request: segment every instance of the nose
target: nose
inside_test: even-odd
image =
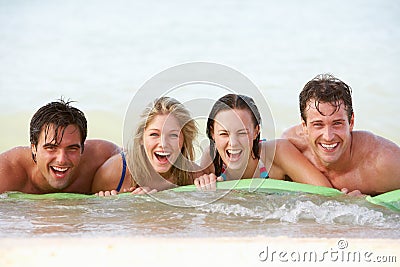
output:
[[[59,149],[57,153],[57,155],[56,159],[57,163],[62,164],[66,162],[67,160],[67,154],[65,150],[63,149]]]
[[[237,136],[233,134],[233,136],[232,134],[229,138],[229,144],[232,148],[233,147],[238,144],[238,138]]]
[[[323,135],[324,140],[329,141],[333,140],[334,136],[334,132],[331,128],[331,127],[328,126],[324,128]]]
[[[161,137],[161,143],[158,145],[163,148],[167,146],[168,146],[170,140],[169,139],[167,134],[163,134]]]

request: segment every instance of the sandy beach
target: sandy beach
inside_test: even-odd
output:
[[[398,266],[400,259],[400,245],[398,240],[394,239],[295,238],[279,237],[269,238],[265,237],[245,238],[150,238],[139,237],[137,238],[46,238],[14,239],[6,238],[0,239],[0,266],[108,266],[112,265],[121,266],[207,266],[221,264],[228,266],[288,266],[294,264],[298,266],[358,266],[364,265],[371,266]]]

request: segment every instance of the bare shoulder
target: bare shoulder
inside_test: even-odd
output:
[[[367,173],[363,173],[363,177],[368,177],[370,182],[372,182],[371,187],[373,187],[375,193],[382,193],[400,188],[400,147],[395,143],[385,138],[366,131],[353,131],[353,153],[356,158],[356,161],[363,162],[363,168],[369,172]]]
[[[11,191],[20,191],[25,185],[28,181],[28,174],[31,170],[33,165],[33,160],[31,156],[31,151],[29,147],[16,147],[0,154],[0,192]]]
[[[122,158],[120,154],[116,154],[114,155],[105,161],[99,169],[100,170],[104,171],[106,173],[114,172],[115,171],[122,170]]]
[[[81,176],[87,177],[91,177],[92,181],[92,189],[96,189],[92,192],[96,192],[102,190],[108,190],[104,185],[108,184],[108,180],[112,181],[120,178],[120,172],[118,173],[118,169],[111,167],[110,166],[122,158],[119,154],[121,150],[119,147],[111,142],[103,140],[87,140],[85,143],[84,151],[82,155],[81,160],[79,164],[79,172]],[[108,174],[112,172],[115,173],[115,177]],[[95,190],[99,187],[102,189]],[[115,154],[116,158],[112,158]],[[115,189],[116,185],[115,186],[111,189]],[[105,181],[107,178],[107,183]]]
[[[283,151],[287,150],[296,149],[296,148],[292,142],[288,139],[280,138],[276,139],[270,140],[263,142],[261,142],[261,149],[262,153],[267,153],[273,151],[271,152],[276,153],[279,151]]]
[[[368,159],[375,163],[373,166],[376,164],[394,162],[399,165],[400,170],[400,147],[395,143],[381,136],[379,136],[367,131],[352,131],[352,151],[353,155],[357,160]]]
[[[120,153],[121,149],[120,147],[113,143],[105,140],[100,140],[95,139],[91,140],[87,140],[85,143],[85,146],[83,155],[86,159],[87,156],[92,162],[95,161],[99,161],[102,163],[114,155]]]
[[[307,141],[303,132],[303,129],[301,124],[299,124],[291,127],[285,130],[282,135],[281,138],[289,140],[296,148],[302,151],[306,150],[308,146]]]
[[[120,154],[116,154],[108,159],[100,166],[96,172],[92,185],[92,192],[96,192],[104,190],[111,190],[116,189],[117,186],[121,177],[122,171],[122,158]],[[125,178],[131,175],[126,173]]]
[[[290,140],[282,138],[277,138],[279,139],[270,140],[261,143],[261,156],[263,160],[268,160],[266,159],[273,160],[278,160],[281,158],[285,158],[285,155],[296,153],[300,153],[298,149],[296,147]]]
[[[19,146],[21,147],[16,147],[4,152],[0,154],[0,163],[2,167],[8,167],[6,166],[14,167],[18,167],[15,169],[19,169],[23,168],[26,164],[27,160],[29,159],[33,161],[31,154],[31,149],[28,147]]]
[[[107,153],[113,155],[119,153],[121,150],[121,148],[115,144],[109,141],[98,139],[90,139],[85,142],[85,150],[87,149],[93,151],[91,150],[98,151],[102,151],[103,153]]]
[[[295,146],[287,139],[279,138],[281,139],[274,139],[266,141],[259,143],[261,144],[260,149],[260,157],[264,164],[269,165],[273,162],[277,163],[281,160],[283,160],[285,155],[292,153],[293,151],[297,151],[299,153]]]
[[[389,152],[400,153],[400,148],[397,144],[392,141],[381,136],[376,135],[371,132],[367,131],[353,131],[352,134],[354,145],[361,148],[367,149],[368,153],[370,151],[384,151]],[[365,144],[369,144],[366,147]]]

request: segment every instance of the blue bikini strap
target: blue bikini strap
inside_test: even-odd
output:
[[[119,192],[121,188],[124,181],[125,176],[126,172],[126,159],[124,154],[122,150],[120,154],[122,158],[122,161],[123,165],[121,177],[117,188],[117,189],[115,190]]]

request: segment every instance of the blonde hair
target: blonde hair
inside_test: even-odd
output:
[[[191,117],[190,112],[176,99],[169,97],[162,97],[155,100],[155,101],[145,108],[143,112],[134,136],[133,144],[128,146],[127,161],[129,169],[132,175],[133,186],[145,186],[146,183],[155,173],[147,157],[143,143],[144,132],[147,126],[153,121],[156,116],[163,115],[173,115],[177,120],[181,128],[181,131],[183,135],[183,145],[179,156],[172,166],[170,172],[174,182],[177,185],[187,185],[193,183],[190,172],[188,171],[192,169],[195,154],[194,149],[193,142],[197,135],[198,131],[195,121]]]

